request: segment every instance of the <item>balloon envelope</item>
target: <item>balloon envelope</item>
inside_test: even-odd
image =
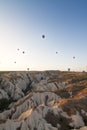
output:
[[[26,52],[23,51],[22,53],[24,54]]]
[[[45,38],[45,35],[42,35],[42,38]]]

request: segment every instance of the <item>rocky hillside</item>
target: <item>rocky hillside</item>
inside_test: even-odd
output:
[[[33,72],[0,72],[0,130],[87,130],[87,73],[85,72],[71,72],[51,71],[36,72],[31,71]]]

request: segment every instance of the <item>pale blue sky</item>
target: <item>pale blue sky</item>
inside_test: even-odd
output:
[[[69,67],[72,70],[80,71],[85,70],[87,71],[87,17],[87,0],[0,0],[0,70],[25,70],[30,67],[30,70],[45,70],[49,69],[54,70],[54,69],[63,70],[67,70]],[[43,34],[45,35],[45,39],[41,39]],[[25,50],[25,54],[21,53]],[[55,54],[57,50],[58,54]],[[75,56],[75,59],[73,59],[73,56]],[[20,49],[19,51],[16,49]]]

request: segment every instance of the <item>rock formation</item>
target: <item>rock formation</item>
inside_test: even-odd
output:
[[[0,130],[87,130],[87,73],[79,72],[71,72],[51,71],[40,71],[42,72],[34,71],[29,72],[25,71],[27,72],[0,72]]]

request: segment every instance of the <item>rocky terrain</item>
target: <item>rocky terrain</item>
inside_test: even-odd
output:
[[[87,130],[87,73],[85,72],[71,72],[51,71],[43,71],[37,72],[39,71],[24,72],[20,71],[22,72],[0,72],[0,130]]]

